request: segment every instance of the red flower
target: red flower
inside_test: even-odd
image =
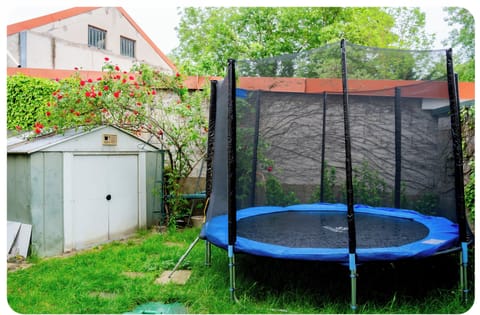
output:
[[[102,108],[102,112],[105,113],[109,112],[108,111],[106,108]]]
[[[80,112],[76,111],[74,114],[77,116],[80,116]]]
[[[120,71],[120,67],[117,65],[116,64],[115,69],[116,71]]]
[[[36,134],[40,134],[41,133],[41,129],[39,128],[35,128],[35,132]]]
[[[176,77],[180,77],[180,73],[177,72],[176,75]]]
[[[18,125],[15,127],[17,131],[21,131],[22,129],[22,127]]]
[[[115,93],[114,91],[114,96],[115,98],[119,98],[120,94],[120,91],[116,91]]]
[[[107,57],[105,57],[104,60],[108,62],[110,59]]]
[[[157,134],[160,136],[162,136],[163,135],[163,131],[162,130],[158,130]]]
[[[91,95],[91,93],[92,92],[89,91],[85,92],[85,96],[88,97],[92,96]]]
[[[142,106],[142,103],[138,102],[135,104],[138,106]]]
[[[268,166],[267,169],[268,172],[272,172],[273,168],[272,166]]]
[[[154,90],[153,89],[151,93],[153,94],[151,95],[156,95],[156,91]]]
[[[139,114],[137,110],[133,110],[133,114],[136,115],[138,115]]]
[[[94,82],[93,81],[90,77],[87,81],[90,83]]]
[[[106,85],[103,87],[104,91],[108,91],[109,90],[109,86],[107,85]]]
[[[47,117],[51,116],[51,112],[47,111],[46,114]]]
[[[78,67],[74,67],[74,70],[77,71],[80,69]]]
[[[42,123],[38,122],[36,122],[34,126],[35,128],[42,129],[44,127]]]
[[[135,77],[131,75],[129,76],[129,80],[133,80],[131,81],[135,80]]]
[[[84,86],[86,82],[83,80],[80,81],[80,86]]]
[[[130,97],[134,97],[135,95],[135,93],[134,92],[130,92],[129,96],[130,94]]]
[[[95,80],[100,81],[103,79],[101,77],[96,77],[98,78]]]

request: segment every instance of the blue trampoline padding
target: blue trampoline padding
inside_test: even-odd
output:
[[[372,207],[364,205],[354,205],[355,214],[367,214],[386,219],[403,219],[412,220],[425,226],[428,230],[427,236],[413,242],[399,246],[381,247],[357,248],[357,258],[359,262],[372,261],[390,261],[411,258],[422,258],[430,256],[436,253],[456,246],[458,242],[458,225],[447,219],[442,217],[424,215],[412,210],[378,207]],[[348,244],[346,243],[344,248],[318,248],[302,247],[302,248],[283,246],[265,242],[261,242],[239,236],[241,232],[237,231],[237,239],[234,251],[275,258],[326,261],[348,263]],[[347,207],[343,204],[314,203],[316,204],[302,204],[285,207],[268,206],[247,208],[237,211],[237,222],[243,219],[283,212],[317,212],[320,216],[324,213],[338,212],[346,214]],[[219,247],[226,249],[228,244],[227,215],[222,215],[213,218],[204,224],[202,233],[207,240]],[[294,227],[300,230],[301,227]]]

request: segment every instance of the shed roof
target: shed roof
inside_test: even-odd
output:
[[[114,128],[127,135],[134,138],[148,146],[148,150],[160,150],[156,146],[117,127],[113,126],[105,126],[105,125],[86,131],[81,128],[66,130],[64,134],[58,133],[53,133],[38,137],[29,139],[27,135],[23,134],[7,138],[7,154],[30,154],[44,150],[59,144],[82,136],[97,131],[110,127]]]

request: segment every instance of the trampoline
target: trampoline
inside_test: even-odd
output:
[[[316,203],[278,207],[267,206],[247,208],[237,212],[237,238],[235,247],[238,252],[275,258],[326,261],[348,263],[348,229],[346,217],[347,206],[343,204]],[[357,258],[359,262],[385,260],[390,261],[402,259],[427,257],[452,247],[458,240],[458,226],[446,218],[423,215],[415,211],[402,209],[371,207],[363,205],[355,205],[357,236]],[[226,249],[228,245],[227,215],[215,217],[205,224],[205,232],[208,236],[208,240],[217,246]]]
[[[342,39],[340,46],[332,44],[310,51],[256,60],[228,61],[227,75],[223,80],[212,81],[208,136],[206,190],[208,204],[205,223],[199,237],[207,241],[207,257],[210,257],[210,243],[228,252],[231,298],[235,299],[235,253],[241,253],[283,259],[336,262],[349,267],[353,310],[356,306],[357,263],[417,259],[460,251],[461,281],[467,293],[468,246],[474,239],[467,222],[463,186],[463,168],[457,79],[453,71],[452,50],[410,51],[379,49],[350,44]]]

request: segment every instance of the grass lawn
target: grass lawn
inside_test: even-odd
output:
[[[112,243],[76,253],[70,256],[37,260],[31,268],[7,273],[7,297],[11,308],[19,313],[104,313],[111,314],[129,312],[141,304],[149,302],[181,303],[192,313],[349,313],[350,285],[348,268],[337,264],[293,261],[283,261],[237,254],[237,290],[238,303],[231,302],[229,292],[228,258],[225,251],[212,246],[212,267],[204,266],[205,249],[203,241],[199,242],[181,265],[181,269],[189,269],[193,272],[186,285],[154,283],[164,270],[172,269],[188,247],[198,235],[200,229],[190,228],[176,232],[158,233],[143,230],[129,240]],[[474,301],[472,292],[468,305],[464,305],[458,286],[458,254],[407,262],[366,264],[358,267],[358,313],[440,313],[457,314],[466,312]],[[470,274],[473,279],[473,266]]]

